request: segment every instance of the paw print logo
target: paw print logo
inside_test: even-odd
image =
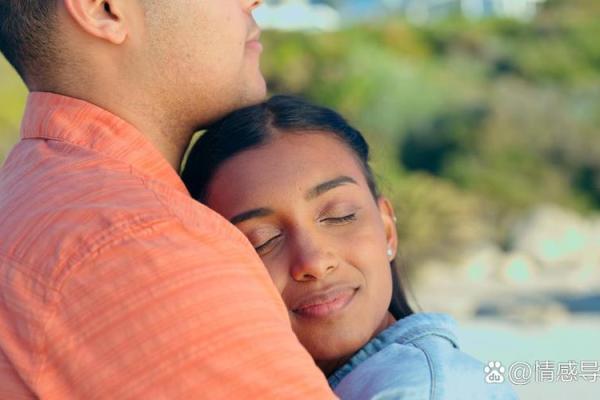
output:
[[[484,369],[485,375],[485,381],[490,384],[503,383],[505,379],[504,377],[505,369],[499,361],[490,361]]]

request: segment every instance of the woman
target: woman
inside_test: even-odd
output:
[[[444,314],[412,313],[397,276],[394,262],[397,246],[394,211],[389,200],[379,194],[368,162],[369,150],[363,136],[334,111],[288,96],[276,96],[261,104],[236,111],[210,127],[193,147],[182,176],[192,196],[220,213],[244,233],[263,261],[288,310],[294,332],[327,377],[332,388],[342,399],[512,399],[517,398],[508,384],[487,384],[484,380],[484,365],[458,350],[452,319]]]

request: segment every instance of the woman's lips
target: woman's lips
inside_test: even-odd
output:
[[[351,287],[345,287],[312,294],[301,301],[300,305],[294,308],[293,312],[303,317],[316,318],[326,317],[346,307],[353,299],[355,294],[358,289]]]

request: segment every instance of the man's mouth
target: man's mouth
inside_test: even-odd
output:
[[[250,40],[246,42],[246,47],[252,49],[253,49],[259,52],[262,52],[263,48],[262,43],[258,40]]]
[[[255,49],[259,51],[262,51],[262,43],[260,42],[261,30],[257,27],[255,28],[249,36],[247,41],[246,42],[246,46]]]

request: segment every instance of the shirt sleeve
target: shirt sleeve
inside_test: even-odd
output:
[[[245,247],[223,235],[199,234],[183,227],[179,221],[165,221],[133,230],[95,250],[64,280],[45,330],[45,358],[40,369],[38,394],[43,398],[77,399],[170,399],[187,398],[236,399],[252,398],[269,399],[324,399],[335,398],[322,374],[294,336],[283,304],[258,258]]]

